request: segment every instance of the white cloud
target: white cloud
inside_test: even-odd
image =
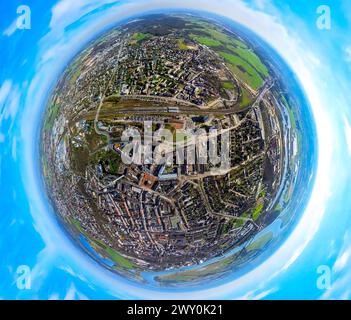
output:
[[[345,268],[345,266],[347,266],[350,261],[349,262],[351,255],[351,247],[350,247],[340,255],[334,266],[335,271],[339,271]]]
[[[343,240],[343,244],[338,256],[333,266],[332,271],[332,281],[331,288],[325,291],[321,297],[321,299],[351,299],[351,293],[350,287],[351,279],[351,235],[348,231],[344,236]]]
[[[78,291],[74,284],[75,283],[71,283],[71,284],[64,298],[64,300],[88,300],[88,299],[85,295]]]
[[[4,30],[3,34],[4,36],[8,36],[8,37],[12,35],[17,29],[17,19],[16,19]]]
[[[7,119],[10,117],[13,119],[16,115],[18,110],[20,98],[20,93],[19,89],[17,85],[13,85],[11,80],[5,80],[3,84],[0,89],[0,124],[3,119]]]
[[[60,269],[66,272],[75,278],[76,278],[82,281],[83,282],[87,283],[89,282],[87,278],[79,272],[75,272],[69,265],[64,265],[60,266]]]
[[[52,17],[50,23],[50,28],[57,28],[58,26],[63,27],[67,26],[76,21],[80,18],[86,14],[99,7],[103,4],[117,2],[116,0],[107,0],[103,1],[97,0],[92,0],[88,1],[84,0],[74,0],[76,1],[68,0],[62,0],[53,7],[52,12]]]
[[[12,143],[12,149],[11,149],[12,151],[11,152],[13,160],[15,160],[16,162],[17,158],[17,139],[18,138],[14,137]]]
[[[10,118],[14,119],[17,113],[19,108],[20,98],[20,92],[17,86],[15,86],[12,90],[11,94],[9,97],[9,101],[7,107],[6,106],[5,118]]]
[[[350,155],[351,157],[351,127],[350,123],[346,117],[344,117],[344,127],[346,140],[348,149]]]
[[[257,8],[261,10],[264,10],[266,7],[269,1],[270,2],[269,0],[254,0],[254,2]]]
[[[350,233],[347,232],[344,236],[343,243],[343,245],[335,262],[333,268],[333,272],[338,272],[342,271],[345,267],[351,264],[351,237]]]
[[[344,48],[344,50],[345,58],[347,62],[351,62],[351,45]]]
[[[53,267],[55,260],[55,250],[52,246],[48,245],[37,254],[36,258],[36,262],[31,271],[31,282],[32,286],[31,290],[34,292],[39,292],[44,282],[48,276]]]
[[[0,109],[1,111],[1,107],[5,102],[5,101],[9,94],[12,86],[12,81],[10,80],[5,80],[0,89]]]
[[[266,290],[261,290],[263,289],[257,290],[259,289],[250,291],[244,295],[235,299],[239,300],[260,300],[264,298],[266,298],[273,293],[279,290],[278,289],[277,287]]]
[[[53,293],[49,296],[48,300],[59,300],[59,294],[57,293]]]
[[[72,282],[70,286],[70,287],[67,292],[64,298],[64,300],[74,300],[76,297],[76,293],[77,291],[74,284]]]

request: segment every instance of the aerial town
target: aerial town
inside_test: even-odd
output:
[[[246,242],[274,219],[270,209],[274,207],[285,172],[286,154],[291,147],[284,131],[286,118],[280,98],[279,86],[273,72],[249,43],[234,33],[211,21],[196,17],[159,15],[133,21],[116,28],[89,44],[85,50],[74,58],[53,92],[42,129],[42,162],[45,181],[54,208],[73,236],[78,239],[84,238],[85,245],[114,270],[162,270],[200,264]]]

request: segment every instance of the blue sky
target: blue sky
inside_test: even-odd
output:
[[[98,0],[25,1],[31,10],[32,29],[19,31],[16,27],[17,8],[23,2],[15,1],[0,1],[0,195],[0,235],[1,272],[0,298],[48,299],[141,298],[192,298],[195,292],[158,291],[132,284],[104,270],[72,244],[65,236],[48,211],[38,183],[36,159],[33,155],[36,147],[36,134],[47,95],[67,63],[82,46],[103,30],[132,15],[150,10],[172,8],[200,9],[228,17],[252,30],[275,49],[295,73],[305,91],[312,108],[316,123],[319,145],[318,173],[311,199],[298,225],[277,251],[263,263],[240,278],[215,288],[207,287],[196,289],[196,295],[201,298],[256,299],[272,298],[351,299],[351,183],[351,107],[347,98],[349,93],[351,64],[351,1],[287,0],[254,0],[250,1],[228,0],[213,1],[205,0],[148,0],[128,1]],[[30,290],[18,290],[16,283],[16,270],[19,265],[28,265],[32,271],[32,285]],[[331,30],[321,30],[316,27],[317,9],[321,5],[329,5],[331,10]],[[317,268],[322,265],[328,266],[331,271],[331,286],[327,291],[317,288]]]

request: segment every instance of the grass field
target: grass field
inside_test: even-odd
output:
[[[192,34],[193,35],[190,35],[191,38],[196,41],[203,45],[210,47],[217,47],[221,46],[222,43],[219,41],[215,39],[207,37],[200,36]]]
[[[111,258],[111,259],[121,267],[127,269],[131,269],[135,267],[133,263],[129,260],[122,256],[121,254],[109,247],[106,248],[106,252]]]
[[[68,217],[67,219],[69,224],[75,228],[79,233],[85,236],[86,236],[86,232],[85,231],[82,227],[79,221],[76,219],[72,217]]]
[[[46,131],[50,131],[52,128],[55,120],[58,116],[59,115],[60,107],[58,104],[52,104],[48,109],[48,113],[46,116],[44,124],[44,130]]]
[[[184,41],[184,39],[179,39],[178,41],[178,45],[180,50],[188,50],[188,47]]]
[[[250,94],[246,88],[242,87],[241,89],[242,95],[241,99],[240,106],[243,108],[247,106],[252,102],[252,98]]]
[[[229,90],[233,90],[235,89],[235,85],[230,81],[225,81],[223,82],[222,83],[222,87],[225,89]]]
[[[113,249],[107,246],[106,244],[99,240],[95,239],[94,242],[108,254],[111,259],[112,260],[117,264],[118,264],[119,267],[127,269],[131,269],[135,267],[135,265],[130,261],[121,255],[120,253]]]
[[[246,83],[255,90],[256,90],[263,84],[263,80],[259,74],[249,63],[238,56],[221,51],[220,53],[219,51],[220,56],[230,64],[230,68],[232,72],[238,76],[242,81]],[[246,72],[242,71],[245,70]]]
[[[230,47],[231,51],[239,56],[253,66],[259,73],[265,77],[269,77],[269,72],[267,67],[263,64],[259,57],[252,51],[249,49]]]
[[[205,22],[199,22],[195,21],[194,26],[191,30],[190,38],[198,42],[203,45],[214,48],[214,49],[229,65],[231,70],[236,76],[255,90],[257,90],[263,83],[263,79],[269,77],[269,71],[259,57],[259,56],[242,41],[234,36],[229,34],[210,24]]]
[[[217,41],[223,44],[223,45],[232,44],[233,44],[233,38],[228,35],[227,34],[220,31],[213,27],[213,25],[207,23],[203,23],[199,24],[199,26],[200,27],[193,29],[199,32],[207,34],[209,38]],[[243,42],[242,45],[245,45]]]
[[[295,131],[297,126],[296,121],[295,115],[292,110],[285,96],[281,94],[282,100],[285,106],[288,111],[291,124],[293,130]]]
[[[151,37],[153,37],[150,34],[146,33],[135,33],[132,37],[132,39],[131,44],[135,44],[144,40],[146,40],[150,38]]]
[[[263,207],[264,207],[263,203],[259,203],[261,204],[258,204],[255,208],[252,213],[252,218],[253,220],[257,220],[262,212],[263,211]]]

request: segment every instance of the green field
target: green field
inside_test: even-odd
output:
[[[273,236],[273,234],[274,233],[270,232],[266,234],[264,234],[264,235],[253,242],[248,246],[246,248],[247,251],[250,251],[259,249],[265,246],[268,242],[272,240]]]
[[[222,87],[227,90],[234,90],[235,88],[234,84],[232,83],[234,82],[229,81],[226,81],[222,82]]]
[[[252,216],[253,220],[257,220],[262,212],[263,210],[264,204],[262,203],[257,205],[252,213]]]
[[[94,154],[94,155],[91,160],[92,163],[95,164],[99,163],[103,163],[105,169],[109,174],[116,175],[118,174],[119,168],[121,163],[121,159],[119,155],[115,152],[111,150],[105,151],[106,150],[101,150]]]
[[[232,264],[235,260],[235,256],[229,256],[217,262],[210,264],[199,269],[193,270],[189,270],[178,272],[172,274],[160,276],[158,279],[162,281],[183,281],[183,282],[196,280],[200,278],[207,277],[223,271]]]
[[[184,41],[184,39],[179,39],[178,41],[179,49],[182,50],[188,50],[188,46],[187,45]]]
[[[48,108],[48,112],[45,119],[44,125],[44,129],[45,131],[49,131],[52,129],[54,122],[58,116],[59,115],[60,107],[58,104],[53,104]]]
[[[295,131],[297,127],[295,115],[290,107],[289,109],[288,107],[288,111],[291,124],[293,131]]]
[[[140,42],[144,40],[150,39],[152,36],[151,34],[145,33],[135,33],[132,37],[133,44]]]
[[[221,46],[222,43],[219,41],[215,39],[207,37],[200,36],[192,34],[193,35],[190,35],[191,38],[196,41],[203,45],[210,47],[217,47]]]
[[[118,264],[118,266],[119,266],[126,269],[133,269],[135,266],[132,262],[121,255],[121,254],[109,247],[107,247],[106,250],[106,252],[114,262]]]
[[[246,88],[242,87],[241,89],[242,95],[241,99],[240,106],[243,108],[247,106],[252,102],[252,98],[250,94],[247,90]]]
[[[246,83],[255,90],[257,90],[263,84],[263,80],[259,74],[249,63],[238,56],[221,51],[220,53],[219,51],[220,56],[230,64],[230,68],[232,72],[238,76],[242,81]]]
[[[243,49],[247,49],[248,48],[246,44],[243,42],[239,40],[235,39],[232,40],[234,44],[238,47]]]
[[[297,126],[295,114],[294,114],[290,105],[285,96],[286,95],[281,94],[282,101],[288,111],[291,124],[293,130],[295,131]]]
[[[131,269],[135,268],[135,265],[129,260],[121,255],[120,253],[113,249],[107,246],[106,244],[99,240],[95,239],[94,242],[97,245],[106,252],[106,253],[118,266],[118,267],[126,269]]]
[[[200,26],[194,29],[191,29],[208,35],[208,37],[221,43],[225,45],[229,44],[237,44],[232,40],[236,39],[220,31],[215,28],[210,24],[205,22],[203,23],[199,23],[196,25]],[[242,45],[246,45],[240,41],[236,40],[238,44]]]
[[[252,51],[249,49],[237,48],[231,47],[230,49],[231,51],[239,56],[253,66],[262,76],[267,77],[269,76],[269,72],[267,67],[263,64],[259,57]]]
[[[240,228],[244,225],[246,221],[245,218],[248,219],[250,219],[251,216],[249,212],[247,212],[240,216],[242,217],[239,217],[244,219],[235,219],[235,220],[233,219],[231,223],[233,228]]]
[[[68,223],[76,229],[80,234],[85,235],[86,235],[86,233],[82,227],[79,221],[76,219],[72,217],[68,217],[66,221],[68,221]]]
[[[256,90],[263,84],[263,79],[269,77],[269,71],[258,56],[245,43],[234,36],[228,34],[222,30],[205,22],[199,22],[195,20],[192,29],[191,28],[189,37],[203,45],[217,49],[220,56],[226,61],[227,61],[232,72],[238,76],[243,81]]]
[[[193,33],[198,33],[202,36],[205,36],[210,39],[218,42],[225,46],[226,45],[231,45],[239,47],[244,49],[248,47],[245,43],[238,39],[225,33],[220,29],[207,22],[202,21],[200,20],[194,19],[192,24],[190,25],[191,27],[189,30]]]

